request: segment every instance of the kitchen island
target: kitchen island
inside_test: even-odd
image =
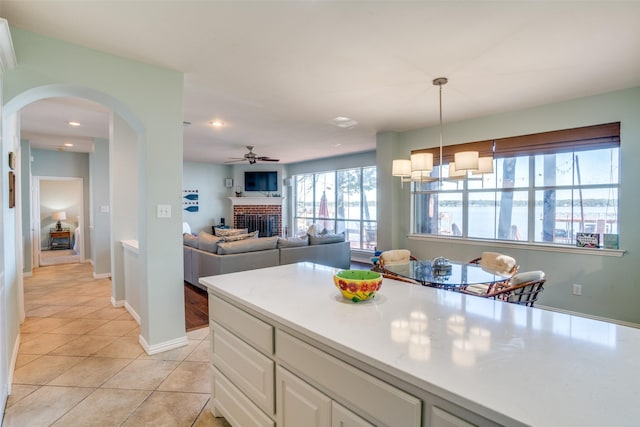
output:
[[[199,281],[208,288],[212,355],[212,413],[225,417],[232,425],[311,426],[458,426],[481,425],[590,426],[633,426],[640,420],[640,330],[604,322],[385,279],[374,300],[355,304],[344,299],[331,281],[336,269],[309,263],[301,263],[203,278]]]

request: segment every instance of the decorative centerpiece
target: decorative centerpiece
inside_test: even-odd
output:
[[[368,300],[374,298],[376,293],[380,289],[382,282],[382,275],[377,272],[366,270],[343,270],[334,275],[334,284],[340,291],[344,298],[348,299],[355,303]]]
[[[450,276],[452,272],[452,267],[449,260],[443,257],[437,257],[432,260],[431,267],[433,276],[439,276],[443,277]]]

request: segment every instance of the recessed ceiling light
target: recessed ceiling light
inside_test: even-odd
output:
[[[65,145],[63,146],[68,147],[73,147],[73,144],[71,143],[67,143],[69,142],[63,144]]]
[[[210,122],[210,125],[214,127],[222,127],[224,124],[225,123],[220,120],[214,120]]]
[[[338,116],[329,122],[336,126],[342,128],[351,128],[357,125],[358,122],[350,118],[341,116]]]
[[[332,146],[337,148],[338,147],[342,145],[341,143],[334,143],[336,144],[332,144]]]
[[[75,127],[80,126],[80,123],[78,122],[73,121],[69,121],[68,124],[69,126],[73,126]]]

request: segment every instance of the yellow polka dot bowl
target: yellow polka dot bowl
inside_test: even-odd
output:
[[[350,300],[355,303],[372,299],[380,288],[382,284],[382,275],[377,272],[366,270],[343,270],[334,275],[334,284],[340,291],[345,299]]]

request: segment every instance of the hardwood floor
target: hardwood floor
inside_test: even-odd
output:
[[[190,284],[185,282],[184,284],[185,302],[185,314],[186,332],[208,326],[208,297],[207,292]]]

